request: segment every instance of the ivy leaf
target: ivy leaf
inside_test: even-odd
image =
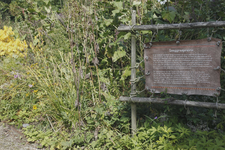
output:
[[[167,12],[169,11],[164,11],[163,13],[162,11],[162,16],[164,20],[167,20],[171,23],[174,19],[176,15],[176,12],[175,11],[171,11]]]
[[[126,54],[126,52],[122,50],[123,51],[119,50],[115,52],[112,58],[113,62],[115,62],[120,58],[125,56]]]

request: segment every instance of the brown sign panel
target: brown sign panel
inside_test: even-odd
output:
[[[212,38],[210,42],[206,39],[197,40],[181,41],[178,45],[175,41],[167,42],[160,42],[146,43],[144,53],[145,64],[146,86],[145,88],[150,91],[155,93],[166,92],[171,94],[175,94],[200,95],[215,96],[220,94],[219,87],[220,89],[220,77],[221,57],[222,43],[220,39]]]

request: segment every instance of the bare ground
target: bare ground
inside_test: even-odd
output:
[[[0,150],[40,150],[42,149],[38,149],[38,145],[33,143],[28,143],[25,137],[22,133],[20,129],[16,129],[15,127],[8,125],[2,122],[0,122]]]

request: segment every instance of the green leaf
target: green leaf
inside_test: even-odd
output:
[[[190,21],[190,16],[189,12],[185,12],[184,11],[185,15],[183,15],[183,18],[188,21]]]
[[[47,6],[50,0],[42,0],[44,1]]]
[[[112,13],[113,13],[112,16],[114,16],[121,11],[117,9],[115,10],[113,10]]]
[[[154,13],[153,16],[154,19],[159,17]]]
[[[152,34],[152,31],[144,30],[145,31],[141,31],[141,33],[146,34]]]
[[[121,17],[123,18],[119,20],[124,23],[129,21],[129,18],[127,17]]]
[[[51,9],[51,7],[47,8],[46,6],[45,8],[46,12],[49,13],[50,13]]]
[[[121,80],[124,80],[131,75],[131,71],[129,67],[127,67],[126,70],[125,69],[122,75]]]
[[[172,135],[168,138],[174,139],[178,138],[174,135]]]
[[[22,36],[21,39],[21,40],[25,40],[25,39],[27,35],[26,34]]]
[[[136,6],[141,4],[141,2],[139,1],[134,1],[133,3],[133,7],[135,4]]]
[[[128,32],[125,36],[124,34],[124,39],[126,40],[127,38],[128,40],[131,35],[130,31],[129,34]]]
[[[123,115],[120,119],[121,122],[126,122],[130,120],[129,117],[125,117]]]
[[[162,16],[164,20],[167,20],[171,23],[174,19],[176,15],[176,12],[174,11],[168,11],[170,12],[166,11],[164,12],[162,12]]]
[[[37,13],[41,11],[39,8],[40,7],[35,6],[34,9],[36,13],[37,11]]]
[[[99,79],[100,81],[109,85],[110,83],[110,82],[108,78],[100,77]]]
[[[61,144],[62,146],[67,148],[71,147],[72,143],[71,141],[62,141]]]
[[[115,62],[120,58],[125,56],[126,54],[126,52],[122,50],[123,51],[119,50],[115,52],[112,58],[113,62]]]
[[[32,138],[28,138],[27,141],[30,142],[34,142],[36,140]]]
[[[124,9],[123,8],[123,2],[114,2],[116,1],[112,2],[112,4],[120,10]]]
[[[113,19],[105,19],[104,22],[106,25],[107,26],[109,26],[113,21]]]
[[[33,41],[33,45],[36,46],[39,41],[38,39],[34,39]]]

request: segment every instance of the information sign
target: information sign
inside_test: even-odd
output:
[[[174,41],[168,42],[160,42],[146,43],[144,53],[145,64],[146,86],[145,88],[150,91],[155,93],[166,92],[171,94],[175,94],[198,95],[203,95],[214,96],[220,94],[220,77],[221,57],[222,43],[220,39],[212,38],[209,42],[207,39],[195,40],[179,41],[179,43]]]

